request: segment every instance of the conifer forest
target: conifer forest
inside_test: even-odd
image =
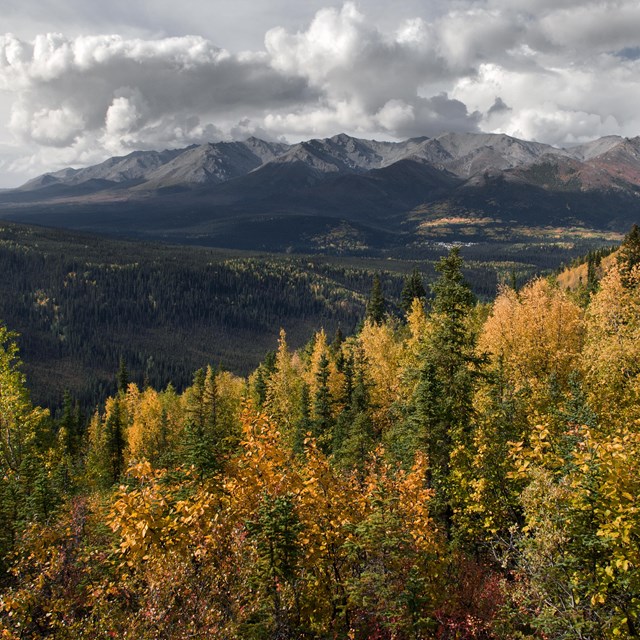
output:
[[[277,265],[263,277],[263,286],[279,291],[278,278],[299,278],[315,295],[273,297],[250,318],[228,322],[269,325],[273,305],[287,305],[308,323],[308,305],[324,316],[304,346],[294,348],[286,327],[269,327],[278,337],[276,350],[262,352],[260,364],[240,376],[214,362],[189,373],[189,383],[157,384],[165,376],[183,372],[188,362],[143,377],[130,375],[131,360],[95,346],[82,357],[112,369],[113,389],[90,409],[69,391],[57,411],[37,405],[23,367],[16,327],[0,324],[0,638],[289,640],[562,639],[638,638],[640,634],[640,230],[634,226],[617,250],[596,252],[553,276],[505,279],[494,298],[475,295],[458,245],[443,253],[428,279],[417,270],[395,277],[325,267],[311,279]],[[108,309],[94,295],[103,273],[98,267],[75,270],[63,288],[84,295],[87,323],[129,322],[144,331],[145,313],[196,315],[210,295],[217,295],[219,317],[235,313],[219,290],[204,289],[191,307],[169,297],[159,301],[149,294],[156,271],[139,273],[136,309]],[[208,278],[230,286],[249,262],[236,262],[234,268],[211,262]],[[336,287],[350,279],[367,290],[360,298]],[[109,286],[125,288],[124,268],[112,268]],[[60,350],[86,339],[81,335],[63,335]],[[23,251],[8,260],[45,260]],[[32,318],[53,308],[43,297]]]

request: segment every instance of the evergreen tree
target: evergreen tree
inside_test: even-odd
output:
[[[309,433],[310,435],[313,432],[314,426],[311,416],[310,409],[310,401],[309,384],[303,383],[301,392],[300,403],[300,417],[295,427],[293,449],[296,454],[301,454],[304,450],[304,441]]]
[[[258,367],[254,381],[254,390],[258,403],[258,408],[262,408],[264,405],[267,397],[268,381],[270,377],[274,372],[276,367],[276,351],[269,351],[266,355],[263,363]]]
[[[590,252],[588,255],[587,264],[587,274],[586,291],[588,297],[597,290],[598,283],[597,272],[597,267],[600,262],[600,260],[595,253]]]
[[[517,274],[515,270],[516,269],[511,269],[510,272],[509,282],[509,286],[515,291],[517,292],[518,291],[518,287]]]
[[[338,327],[335,333],[334,338],[330,346],[331,351],[334,355],[339,353],[342,345],[345,339],[344,335],[340,327]]]
[[[105,423],[105,434],[106,454],[108,462],[109,476],[110,484],[115,484],[120,478],[124,470],[125,429],[124,418],[124,413],[120,398],[116,396],[107,412]]]
[[[129,383],[129,376],[124,357],[120,356],[118,373],[117,374],[117,387],[118,391],[123,393],[126,392],[127,387]]]
[[[82,424],[79,404],[73,400],[72,396],[69,390],[65,390],[63,398],[62,416],[58,422],[58,427],[59,431],[64,431],[65,442],[64,443],[65,448],[74,459],[77,454],[80,446]]]
[[[435,266],[441,277],[432,285],[433,300],[431,310],[429,335],[423,347],[420,380],[414,396],[414,413],[410,420],[417,441],[428,454],[431,482],[436,491],[433,510],[448,536],[452,535],[452,518],[454,510],[452,456],[454,450],[463,451],[469,447],[473,413],[472,402],[477,368],[480,363],[474,352],[475,339],[466,322],[474,301],[474,297],[462,273],[463,261],[459,254],[459,248],[455,247]]]
[[[416,298],[423,302],[426,297],[426,292],[421,275],[417,268],[414,268],[413,272],[405,278],[403,288],[401,294],[401,308],[407,316],[411,310],[414,298]]]
[[[283,638],[299,637],[295,630],[296,622],[299,617],[296,577],[301,549],[298,539],[302,528],[291,496],[287,495],[273,497],[265,493],[255,519],[248,521],[246,525],[248,534],[255,543],[258,561],[256,569],[259,584],[267,597],[271,608],[271,620],[269,636],[273,638]],[[291,593],[291,603],[286,600],[287,592]]]
[[[349,469],[356,469],[362,473],[369,455],[375,445],[374,425],[369,413],[370,398],[363,370],[360,366],[355,375],[349,405],[349,409],[342,414],[342,424],[340,430],[343,434],[339,454],[339,459],[342,466]]]
[[[470,308],[475,303],[475,298],[462,273],[462,269],[464,262],[460,255],[460,247],[453,247],[447,256],[443,257],[436,265],[436,271],[440,273],[439,279],[430,287],[434,297],[431,308],[432,312],[443,316],[451,328],[457,327],[456,333],[464,333],[462,320],[467,316]]]
[[[628,276],[633,269],[640,263],[640,227],[634,224],[623,240],[618,257],[618,264],[626,286],[628,283]]]
[[[384,319],[386,303],[383,295],[381,282],[379,274],[374,274],[371,292],[366,308],[366,319],[375,324],[381,324]]]
[[[328,384],[329,376],[329,361],[327,355],[323,353],[319,363],[319,367],[316,376],[317,383],[314,401],[313,424],[313,433],[318,439],[320,444],[325,450],[329,447],[332,436],[333,419],[332,416],[332,402],[331,395]]]
[[[194,467],[203,477],[219,468],[221,462],[220,439],[217,429],[217,391],[214,372],[210,366],[207,370],[200,369],[195,372],[192,386],[186,392],[187,402],[183,446],[183,455],[186,463]]]

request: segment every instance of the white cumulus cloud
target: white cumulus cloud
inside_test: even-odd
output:
[[[0,132],[0,185],[25,179],[38,172],[69,164],[80,165],[136,149],[178,147],[200,142],[250,136],[294,140],[345,132],[356,135],[391,139],[453,131],[498,131],[559,145],[610,134],[633,136],[640,133],[640,6],[636,0],[470,0],[421,2],[414,0],[392,5],[376,0],[353,2],[275,0],[258,8],[253,0],[221,0],[226,17],[217,15],[210,2],[194,0],[194,14],[167,0],[131,2],[116,0],[103,7],[74,0],[43,0],[38,11],[14,0],[8,0],[2,17],[16,32],[0,35]],[[239,32],[251,19],[251,33],[262,27],[265,45],[248,47]],[[228,44],[235,37],[239,48],[217,46],[222,39]]]

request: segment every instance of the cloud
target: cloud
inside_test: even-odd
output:
[[[43,33],[28,39],[9,34],[0,37],[0,113],[8,128],[0,131],[4,172],[21,172],[91,162],[135,149],[181,147],[192,143],[257,135],[269,139],[324,137],[343,131],[359,136],[393,139],[452,131],[500,131],[558,145],[608,134],[637,135],[640,131],[640,9],[636,0],[465,0],[425,3],[414,0],[393,7],[378,0],[322,7],[323,0],[310,0],[304,6],[291,0],[276,0],[256,11],[251,0],[233,0],[234,11],[256,17],[252,27],[281,24],[265,31],[264,48],[236,52],[216,46],[210,35],[235,28],[229,19],[216,20],[211,4],[197,1],[199,21],[168,0],[140,0],[133,9],[126,0],[116,0],[101,11],[102,24],[122,32],[118,36],[92,32],[86,3],[69,0],[64,10],[58,0],[43,0],[40,15],[11,0],[5,13],[14,25],[19,17],[36,26],[58,19],[69,23],[69,34]],[[191,27],[202,34],[166,36]],[[18,145],[24,152],[16,159]]]
[[[212,133],[221,134],[215,122],[259,116],[265,109],[285,107],[313,98],[304,78],[281,74],[274,70],[263,53],[232,55],[200,37],[191,36],[156,40],[125,39],[119,36],[85,36],[71,39],[55,34],[46,34],[27,44],[10,35],[0,37],[0,87],[16,95],[8,128],[23,142],[49,146],[71,146],[80,134],[100,140],[109,151],[160,144],[204,142]]]
[[[561,7],[540,19],[540,29],[557,48],[564,49],[569,48],[590,54],[596,51],[604,51],[637,45],[639,40],[640,14],[640,7],[639,3],[623,2],[601,2],[596,4],[590,3],[568,7]]]
[[[450,100],[442,91],[431,97],[423,97],[420,91],[432,84],[439,84],[451,75],[446,61],[438,54],[435,41],[428,25],[422,20],[408,20],[390,37],[370,24],[352,3],[347,3],[340,9],[324,9],[318,13],[306,31],[290,33],[279,27],[267,33],[265,43],[273,67],[282,73],[302,77],[322,95],[322,104],[315,109],[305,109],[298,113],[270,117],[268,122],[285,134],[288,127],[314,135],[330,135],[338,129],[367,133],[375,132],[397,137],[440,132],[453,126],[458,130],[476,130],[477,116],[468,113],[464,104],[457,100]]]
[[[494,116],[498,114],[502,114],[506,112],[513,111],[498,95],[495,100],[493,104],[488,111],[487,114],[489,117]]]
[[[125,90],[123,95],[116,95],[107,110],[105,120],[105,132],[108,136],[126,134],[136,129],[140,121],[144,119],[144,113],[149,110],[140,91],[136,89]]]

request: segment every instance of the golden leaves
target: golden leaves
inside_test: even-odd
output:
[[[516,390],[525,387],[535,387],[541,382],[545,383],[550,375],[554,375],[559,382],[565,382],[577,367],[582,347],[584,331],[582,310],[565,293],[545,279],[538,279],[527,285],[518,293],[508,288],[503,289],[494,303],[492,311],[482,330],[479,340],[479,350],[490,354],[494,365],[500,365]]]

